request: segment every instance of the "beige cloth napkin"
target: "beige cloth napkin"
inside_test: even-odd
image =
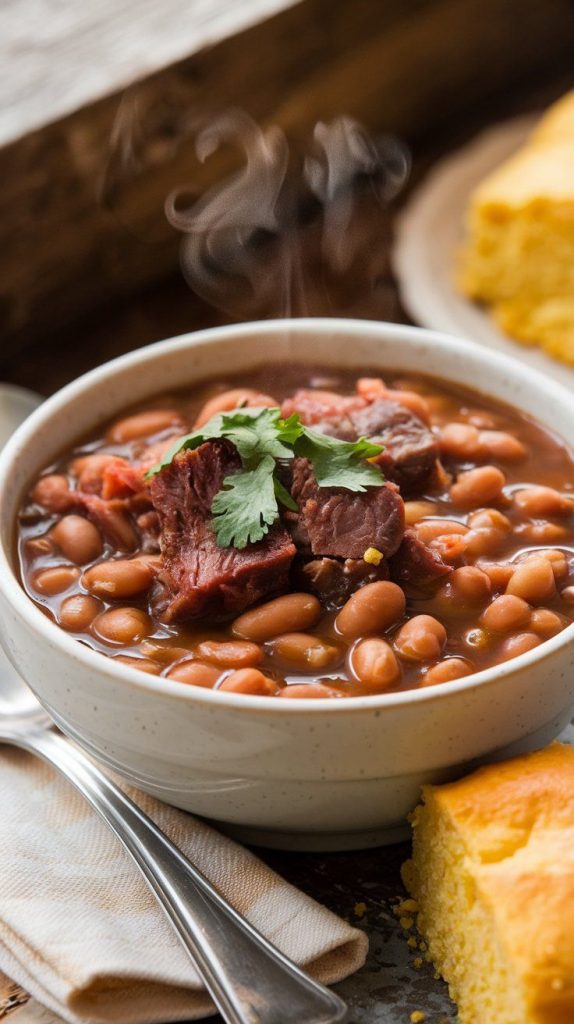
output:
[[[3,748],[0,754],[0,969],[53,1011],[74,1024],[83,1021],[141,1024],[196,1019],[215,1012],[192,964],[127,854],[101,821],[76,792],[48,766],[21,751]],[[281,879],[252,854],[203,823],[121,783],[135,800],[244,915],[286,954],[324,983],[334,983],[358,969],[365,962],[367,937]]]

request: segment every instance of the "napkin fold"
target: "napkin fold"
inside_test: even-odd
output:
[[[4,748],[0,755],[0,969],[51,1010],[73,1024],[86,1021],[119,1024],[140,1024],[197,1019],[216,1012],[196,971],[132,861],[109,830],[77,792],[51,768],[23,751]],[[116,777],[119,784],[242,914],[279,948],[321,982],[328,984],[341,980],[365,963],[367,937],[282,879],[247,850],[196,819],[130,787]]]

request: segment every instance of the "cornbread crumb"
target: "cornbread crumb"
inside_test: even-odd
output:
[[[356,917],[361,918],[363,917],[367,909],[365,902],[360,902],[355,905],[354,909],[354,913]]]
[[[418,911],[418,905],[416,901],[412,898],[408,898],[401,901],[399,905],[399,910],[401,914],[416,914]]]
[[[369,547],[364,553],[363,558],[364,561],[375,566],[379,565],[383,559],[384,556],[382,552],[377,549],[373,547]]]
[[[423,965],[423,959],[420,957],[416,957],[413,962],[413,964],[416,969],[420,969]]]
[[[401,916],[399,920],[400,925],[403,929],[408,930],[412,927],[414,923],[414,919],[409,916]]]
[[[417,940],[414,936],[410,936],[407,940],[407,945],[411,948],[415,949],[419,947],[418,946]]]
[[[423,1011],[417,1010],[411,1013],[410,1018],[411,1024],[420,1024],[426,1019],[426,1015]]]

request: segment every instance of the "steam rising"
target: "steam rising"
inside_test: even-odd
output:
[[[406,149],[393,137],[371,138],[358,122],[343,116],[327,124],[320,122],[315,127],[311,152],[298,162],[291,156],[284,132],[275,126],[263,130],[245,113],[234,109],[211,122],[195,136],[195,151],[202,164],[222,147],[231,145],[241,152],[243,167],[187,206],[180,193],[171,193],[165,206],[169,223],[184,234],[181,251],[182,270],[189,285],[208,302],[238,317],[301,314],[307,312],[302,267],[312,263],[335,275],[345,272],[360,253],[360,233],[349,231],[360,195],[368,193],[371,204],[385,205],[397,194],[407,178],[409,165]]]

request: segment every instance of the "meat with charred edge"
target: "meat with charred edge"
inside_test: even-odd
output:
[[[218,547],[212,523],[211,508],[214,497],[222,487],[224,478],[241,468],[241,462],[233,445],[224,439],[205,443],[196,449],[182,452],[151,481],[151,497],[161,521],[162,576],[170,591],[170,598],[162,614],[165,621],[175,622],[199,618],[209,614],[215,617],[223,617],[239,613],[261,599],[288,589],[290,567],[296,550],[286,530],[279,523],[272,527],[264,539],[241,550],[231,547]]]

